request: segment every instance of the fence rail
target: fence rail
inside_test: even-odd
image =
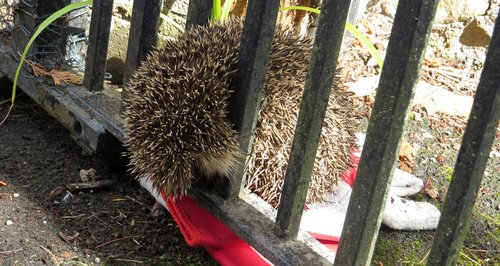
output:
[[[299,230],[299,226],[323,120],[349,9],[357,11],[357,0],[323,0],[321,12],[296,130],[280,203],[277,212],[241,186],[248,157],[243,157],[233,182],[219,187],[218,195],[196,190],[191,193],[196,200],[273,263],[281,265],[315,265],[332,264],[334,257],[314,239]],[[438,0],[400,0],[398,6],[364,147],[335,265],[369,265],[381,222],[381,216],[393,170],[408,108],[410,104]],[[445,203],[428,262],[429,265],[453,265],[460,249],[494,138],[500,114],[500,22],[497,18],[493,35]],[[81,145],[94,152],[105,150],[110,139],[124,140],[120,116],[121,102],[127,95],[126,89],[120,94],[103,87],[113,1],[94,0],[83,87],[52,87],[22,75],[19,84],[21,88],[61,122]],[[236,81],[238,89],[230,99],[230,119],[242,136],[241,147],[246,154],[250,154],[272,40],[277,18],[280,0],[249,0],[241,43]],[[125,83],[156,42],[162,0],[134,1],[124,77]],[[187,27],[209,23],[212,6],[212,0],[191,0],[188,10]],[[12,77],[17,61],[2,48],[10,43],[0,43],[0,71]]]

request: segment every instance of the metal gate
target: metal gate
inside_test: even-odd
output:
[[[315,239],[298,230],[327,103],[346,22],[351,4],[351,0],[323,0],[322,7],[295,135],[279,206],[276,212],[257,197],[241,187],[246,158],[242,158],[241,165],[231,183],[227,182],[216,194],[194,189],[190,194],[214,215],[273,263],[281,265],[303,265],[332,264],[333,258]],[[334,265],[369,265],[381,222],[382,209],[387,195],[407,112],[410,104],[438,0],[400,0],[397,9],[364,147],[342,235],[342,239]],[[121,101],[128,93],[103,86],[113,0],[94,0],[92,12],[83,86],[52,86],[24,72],[19,81],[19,86],[67,128],[75,139],[90,152],[103,152],[125,139],[120,117]],[[454,263],[460,250],[498,124],[500,112],[500,20],[497,19],[490,45],[445,202],[427,265],[449,265]],[[240,143],[243,150],[249,155],[260,103],[260,92],[263,85],[280,0],[249,0],[239,56],[238,90],[229,102],[232,122],[245,138]],[[128,80],[131,74],[156,42],[161,0],[134,1],[124,80]],[[187,27],[207,23],[211,13],[212,0],[190,0]],[[12,51],[12,38],[0,44],[0,71],[13,78],[18,58]],[[14,21],[0,21],[0,31],[19,23]],[[38,1],[20,0],[21,5],[35,7]],[[25,27],[24,34],[30,35],[30,29]]]

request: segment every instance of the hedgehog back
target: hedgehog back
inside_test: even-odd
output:
[[[156,188],[169,194],[176,195],[186,192],[191,185],[197,167],[207,174],[228,174],[234,165],[239,152],[236,132],[227,120],[227,109],[232,77],[236,70],[237,59],[241,27],[240,23],[234,23],[232,27],[223,26],[219,24],[211,24],[205,27],[194,27],[175,40],[167,41],[162,48],[154,50],[136,71],[126,88],[129,96],[124,102],[124,120],[125,134],[133,171],[140,178],[144,177],[151,178]]]

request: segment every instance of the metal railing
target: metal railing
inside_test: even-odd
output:
[[[259,252],[275,264],[302,265],[331,264],[332,258],[314,239],[298,230],[329,95],[334,71],[341,46],[344,27],[351,4],[351,0],[323,0],[322,8],[288,167],[277,213],[258,198],[241,187],[247,158],[243,158],[235,177],[220,188],[217,194],[194,190],[191,194],[201,204]],[[369,265],[381,222],[381,217],[403,131],[405,118],[412,99],[438,0],[400,0],[397,10],[366,138],[338,252],[334,265]],[[454,263],[460,250],[498,124],[500,113],[500,20],[497,19],[487,56],[459,153],[428,262],[429,265],[449,265]],[[84,146],[94,151],[102,150],[111,135],[123,142],[123,132],[119,118],[120,100],[126,97],[126,90],[112,102],[113,112],[105,111],[92,100],[103,89],[104,75],[113,2],[109,0],[94,0],[83,89],[74,87],[64,93],[54,87],[46,87],[27,79],[20,81],[20,86],[65,125]],[[261,96],[280,0],[249,0],[241,43],[236,83],[238,88],[230,101],[230,119],[242,136],[241,148],[250,155]],[[155,43],[162,0],[134,1],[126,63],[125,82]],[[187,27],[208,23],[212,5],[211,0],[190,0]],[[0,70],[11,76],[13,60],[4,55]]]

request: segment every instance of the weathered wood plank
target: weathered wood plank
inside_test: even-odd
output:
[[[463,243],[479,188],[481,183],[491,147],[494,140],[500,116],[500,16],[498,16],[476,94],[455,166],[452,178],[442,210],[442,214],[436,232],[427,265],[455,265]]]
[[[332,85],[334,72],[336,68],[346,21],[350,5],[350,0],[328,0],[323,2],[310,63],[300,110],[289,160],[276,220],[275,229],[276,234],[283,238],[290,239],[296,238],[304,206],[323,122]]]
[[[255,133],[255,129],[261,100],[261,90],[264,83],[277,17],[279,5],[279,0],[268,0],[266,1],[250,1],[248,5],[239,54],[238,70],[235,87],[238,88],[231,97],[229,107],[229,116],[231,121],[240,134],[240,146],[246,155],[250,153]],[[227,197],[234,197],[238,196],[248,156],[244,156],[240,161],[239,167],[231,181],[227,183],[226,189],[223,193]]]
[[[213,5],[213,0],[190,0],[189,2],[187,18],[186,23],[186,28],[196,25],[203,25],[208,23],[210,19]]]
[[[160,14],[162,5],[162,0],[156,0],[140,1],[138,0],[133,2],[133,7],[131,23],[129,34],[126,58],[123,81],[123,85],[127,84],[136,69],[145,58],[148,53],[153,49],[156,44],[158,36],[158,30],[160,18]],[[127,99],[127,91],[125,85],[122,94],[122,100]],[[120,110],[123,111],[121,104]]]
[[[226,200],[211,194],[203,193],[191,190],[190,195],[214,216],[221,221],[237,235],[249,244],[256,250],[275,265],[331,265],[335,256],[320,243],[305,232],[301,232],[299,236],[299,240],[287,241],[275,236],[272,231],[275,211],[261,199],[245,190],[241,191],[241,198],[234,198]],[[268,208],[263,208],[263,206],[268,206]]]
[[[89,36],[89,45],[87,51],[85,72],[84,75],[84,86],[91,91],[103,90],[103,85],[106,66],[106,62],[109,39],[111,18],[112,16],[113,4],[113,0],[94,0],[92,8],[92,12]]]
[[[388,47],[386,58],[368,128],[367,135],[350,201],[335,265],[369,265],[378,233],[389,186],[393,171],[399,145],[404,127],[406,114],[413,96],[413,89],[418,78],[418,74],[423,56],[428,35],[430,31],[438,0],[401,0],[399,2]]]

